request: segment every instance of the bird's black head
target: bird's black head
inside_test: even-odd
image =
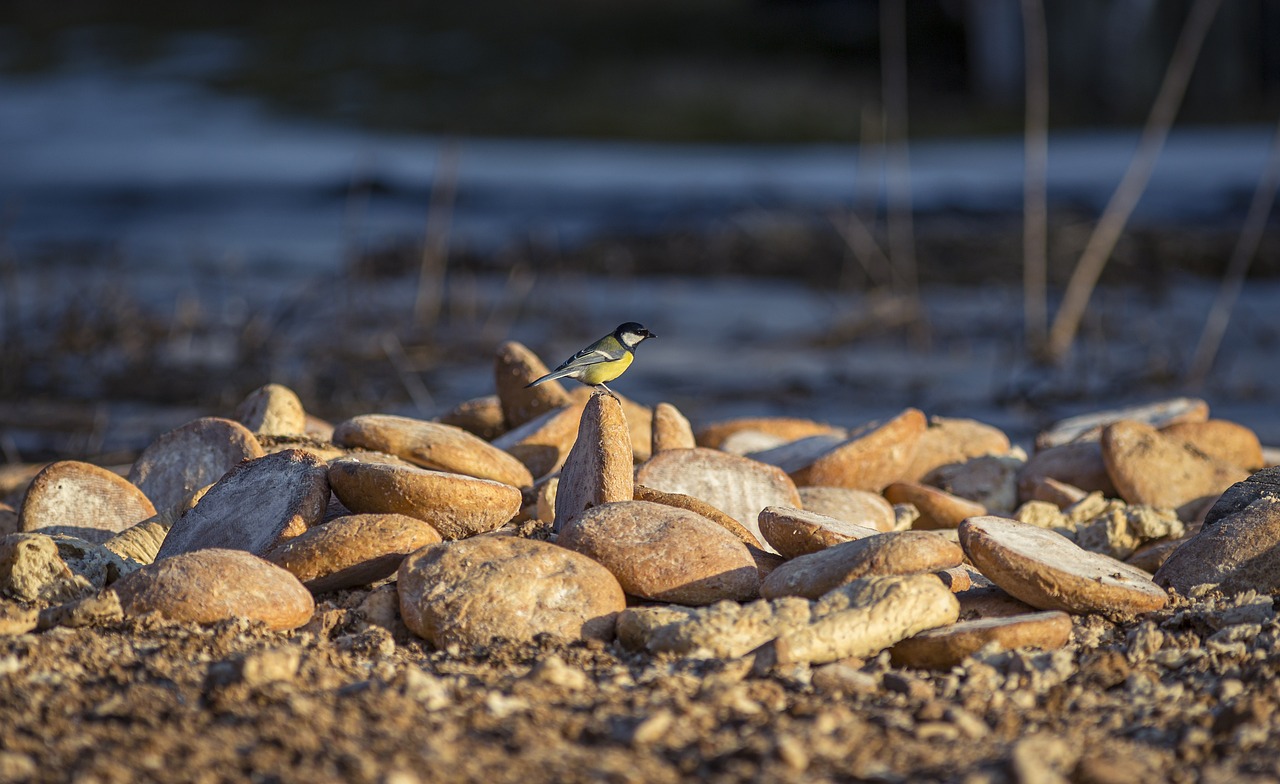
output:
[[[618,326],[613,333],[615,338],[627,348],[632,349],[645,339],[657,337],[642,325],[636,322],[627,322]]]

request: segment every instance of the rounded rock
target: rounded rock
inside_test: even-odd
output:
[[[834,589],[864,577],[900,575],[939,571],[960,565],[965,557],[959,546],[931,532],[909,532],[885,533],[836,545],[814,553],[797,557],[776,568],[761,585],[761,597],[769,599],[793,595],[816,599]]]
[[[77,461],[61,461],[48,465],[32,480],[18,514],[18,530],[26,532],[64,533],[97,543],[104,542],[121,531],[155,514],[156,510],[146,495],[133,484],[105,468]]]
[[[653,453],[674,449],[694,448],[697,444],[689,420],[672,404],[663,402],[654,407],[651,441]]]
[[[1075,614],[1099,613],[1119,615],[1129,615],[1157,610],[1165,606],[1168,596],[1144,572],[1105,555],[1084,550],[1060,534],[1007,518],[986,516],[967,519],[959,528],[961,546],[969,559],[981,573],[1009,594],[1040,610],[1061,610]]]
[[[527,385],[550,372],[544,362],[531,350],[519,342],[509,341],[500,345],[496,351],[494,370],[496,388],[507,428],[512,429],[569,404],[570,398],[563,385],[557,380],[550,380],[532,388]]]
[[[276,436],[301,435],[306,431],[307,419],[301,400],[294,391],[285,386],[273,383],[262,386],[248,395],[236,409],[234,418],[255,434]]]
[[[696,433],[697,446],[719,450],[725,440],[736,433],[744,431],[751,431],[768,435],[787,442],[818,435],[842,437],[845,433],[842,429],[823,423],[801,418],[773,417],[749,417],[721,421],[703,428]]]
[[[710,520],[728,531],[749,548],[763,551],[764,546],[756,536],[735,519],[705,501],[684,494],[663,492],[637,484],[634,488],[633,500],[652,502],[687,510]]]
[[[761,511],[758,519],[760,530],[772,547],[784,557],[790,559],[816,552],[838,544],[874,536],[881,531],[812,512],[784,507],[768,507]]]
[[[1116,490],[1103,459],[1101,445],[1097,440],[1064,444],[1043,449],[1030,457],[1018,474],[1019,498],[1024,501],[1032,498],[1036,488],[1046,477],[1082,489],[1085,493],[1100,492],[1109,497],[1116,497]]]
[[[317,526],[273,549],[267,556],[267,560],[289,571],[314,593],[367,585],[394,574],[405,557],[422,547],[442,542],[440,534],[426,522],[400,514],[369,514],[341,517]]]
[[[882,532],[895,530],[896,517],[893,505],[878,493],[848,488],[820,486],[808,486],[798,488],[804,510],[839,519],[857,525],[875,529]]]
[[[617,614],[625,608],[625,595],[617,580],[605,567],[583,555],[547,542],[516,537],[485,536],[426,547],[407,557],[399,567],[397,580],[402,618],[409,629],[439,649],[455,643],[466,648],[488,645],[497,639],[528,641],[543,633],[569,640],[612,639]]]
[[[261,457],[265,452],[252,432],[239,423],[226,419],[207,417],[195,420],[160,436],[143,451],[133,465],[128,478],[145,493],[157,509],[163,511],[183,503],[199,489],[214,483],[243,460]]]
[[[336,444],[348,447],[357,447],[389,454],[426,469],[462,474],[500,482],[523,488],[533,485],[533,478],[526,466],[513,456],[458,427],[406,417],[374,414],[357,416],[335,426],[333,439]]]
[[[1181,422],[1163,427],[1159,432],[1189,444],[1209,456],[1251,472],[1261,469],[1265,464],[1261,442],[1254,431],[1239,424],[1225,420],[1212,419],[1204,422]]]
[[[756,566],[746,546],[723,528],[693,512],[662,504],[640,501],[628,501],[603,505],[588,510],[572,520],[560,531],[559,545],[583,554],[604,565],[617,579],[626,593],[640,598],[696,606],[711,604],[723,600],[744,601],[755,597],[760,586]]]
[[[1176,511],[1183,520],[1193,519],[1195,513],[1234,483],[1246,479],[1249,474],[1243,469],[1213,458],[1177,439],[1163,434],[1149,425],[1132,421],[1121,421],[1108,426],[1102,431],[1101,448],[1106,468],[1121,498],[1131,504],[1143,504]]]
[[[922,632],[898,643],[890,650],[893,665],[926,669],[945,670],[957,665],[970,655],[993,643],[1001,650],[1028,648],[1051,650],[1063,647],[1069,641],[1072,629],[1071,615],[1060,611],[1047,611],[1032,614],[964,621]]]
[[[316,608],[311,593],[288,571],[242,550],[206,549],[178,555],[141,568],[114,584],[126,616],[136,617],[154,613],[173,622],[210,624],[233,618],[244,618],[262,623],[274,630],[296,629],[309,621]]]
[[[443,424],[459,427],[487,441],[492,441],[507,430],[501,403],[497,395],[487,395],[462,402],[449,411],[439,416],[438,421]]]
[[[963,462],[971,458],[989,455],[1004,455],[1012,446],[1006,434],[997,428],[971,419],[930,416],[926,430],[921,433],[914,458],[902,476],[903,481],[918,482],[928,473],[940,467]]]
[[[459,539],[494,530],[511,520],[519,512],[522,502],[521,491],[513,486],[489,480],[386,462],[355,458],[343,458],[329,463],[329,481],[335,495],[352,513],[403,514],[428,522],[445,539]]]
[[[917,529],[956,529],[965,518],[987,514],[986,509],[982,505],[934,487],[907,482],[897,482],[888,486],[884,493],[886,499],[895,504],[911,503],[921,513],[912,526]]]
[[[910,407],[886,422],[873,422],[851,432],[848,439],[823,452],[808,464],[788,471],[797,485],[819,485],[844,487],[879,492],[887,485],[901,478],[913,462],[919,440],[926,427],[926,421],[922,412]]]

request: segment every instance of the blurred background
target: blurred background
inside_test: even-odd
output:
[[[698,423],[740,414],[785,414],[855,424],[914,405],[930,414],[983,418],[1024,441],[1049,420],[1086,410],[1181,394],[1203,395],[1218,416],[1239,420],[1280,444],[1280,293],[1275,141],[1280,95],[1280,2],[1267,0],[660,0],[439,3],[367,2],[10,2],[0,4],[0,440],[8,462],[63,456],[123,457],[191,416],[229,411],[246,392],[272,380],[295,388],[311,412],[334,419],[376,410],[428,417],[492,389],[492,349],[504,338],[524,341],[553,366],[621,321],[640,320],[658,334],[617,388],[640,402],[672,401]]]

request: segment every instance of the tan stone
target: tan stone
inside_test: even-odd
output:
[[[629,431],[619,401],[611,394],[601,391],[593,395],[584,408],[578,429],[578,436],[561,470],[555,498],[555,527],[558,531],[579,514],[594,507],[614,502],[631,501],[633,497],[633,458]]]
[[[983,618],[999,618],[1027,614],[1036,612],[1036,608],[1014,597],[1003,589],[988,582],[987,584],[972,587],[956,594],[961,606],[960,619],[971,620]]]
[[[796,595],[815,599],[832,590],[862,577],[932,572],[960,565],[965,557],[959,546],[931,533],[911,531],[880,534],[835,545],[814,553],[795,558],[775,569],[761,585],[761,596],[766,599],[789,595]]]
[[[0,602],[0,638],[20,635],[36,630],[38,621],[38,611],[33,608],[29,608],[10,602]]]
[[[988,645],[994,644],[1000,651],[1027,648],[1050,650],[1062,647],[1069,641],[1072,628],[1071,616],[1065,612],[1048,611],[1025,615],[964,621],[952,625],[921,632],[894,645],[890,652],[893,665],[926,669],[945,670],[961,663],[969,656]]]
[[[688,495],[700,499],[721,510],[738,521],[759,541],[764,541],[758,526],[759,511],[768,506],[800,507],[800,500],[794,484],[781,469],[745,458],[699,447],[686,450],[667,450],[656,455],[640,467],[636,475],[636,482],[660,491]]]
[[[493,445],[507,452],[522,462],[535,479],[547,476],[560,469],[576,440],[577,429],[584,406],[570,405],[555,409],[508,431],[493,441]]]
[[[1225,420],[1212,419],[1204,422],[1180,422],[1162,427],[1159,432],[1189,444],[1208,456],[1251,472],[1259,471],[1265,464],[1261,443],[1255,432],[1245,426]]]
[[[213,485],[193,508],[173,523],[156,557],[158,561],[186,552],[209,548],[241,549],[261,556],[281,542],[299,535],[322,520],[330,495],[325,466],[313,456],[297,450],[287,450],[242,463]]]
[[[1043,477],[1034,485],[1030,487],[1025,500],[1030,501],[1040,501],[1050,503],[1061,509],[1068,507],[1085,498],[1088,494],[1082,489],[1050,477]]]
[[[692,496],[676,493],[667,493],[637,484],[634,488],[633,500],[652,502],[687,510],[706,518],[721,526],[750,548],[763,550],[764,545],[755,535],[735,519],[708,503]]]
[[[542,633],[570,640],[613,638],[616,615],[625,608],[625,593],[609,570],[586,556],[546,542],[515,537],[484,536],[422,548],[402,561],[397,580],[402,618],[409,629],[439,649],[455,643],[468,650],[501,639],[527,641]]]
[[[803,508],[808,511],[840,519],[847,522],[885,532],[895,530],[896,518],[893,506],[880,493],[841,487],[807,486],[798,488]]]
[[[19,531],[19,515],[17,510],[8,504],[0,502],[0,536],[2,536]]]
[[[1084,441],[1045,448],[1031,456],[1018,475],[1019,496],[1022,501],[1030,500],[1034,488],[1046,478],[1051,478],[1076,487],[1086,492],[1100,492],[1109,497],[1116,497],[1116,490],[1103,459],[1101,444],[1096,441]]]
[[[883,423],[871,423],[850,433],[849,438],[826,451],[806,465],[787,471],[798,485],[819,485],[844,487],[879,492],[887,485],[899,479],[910,466],[915,454],[918,441],[926,426],[924,414],[915,409],[906,409],[901,414]]]
[[[770,506],[761,511],[758,518],[759,528],[770,545],[779,553],[789,559],[819,551],[837,544],[866,538],[881,533],[876,529],[859,525],[816,513],[787,507]]]
[[[1101,446],[1106,468],[1121,498],[1130,503],[1141,504],[1175,510],[1183,520],[1190,520],[1209,498],[1219,495],[1234,483],[1246,479],[1249,473],[1240,468],[1210,457],[1172,437],[1163,435],[1152,427],[1138,422],[1122,421],[1107,426],[1102,433]]]
[[[1018,504],[1018,476],[1027,461],[1020,449],[1013,449],[1008,454],[975,457],[967,460],[938,467],[926,475],[921,484],[936,487],[954,495],[974,502],[993,512],[1004,514],[1012,511]]]
[[[103,543],[103,547],[124,559],[129,559],[141,565],[149,564],[154,562],[164,541],[173,525],[181,516],[196,505],[212,485],[196,491],[185,503],[174,506],[128,528],[115,535]]]
[[[613,397],[619,401],[630,435],[634,461],[639,464],[652,457],[653,408],[636,403],[623,395],[614,393]],[[570,399],[574,405],[583,406],[598,390],[593,387],[575,384],[574,388],[570,393]]]
[[[103,542],[122,530],[155,514],[155,509],[145,494],[134,485],[109,470],[91,464],[74,461],[60,461],[49,465],[35,477],[29,486],[18,516],[18,529],[25,532],[64,533],[95,542]]]
[[[930,416],[928,420],[928,426],[920,435],[914,458],[901,477],[903,481],[920,483],[925,475],[942,466],[964,462],[970,458],[988,455],[1003,455],[1012,448],[1008,437],[998,428],[970,419]]]
[[[0,593],[25,602],[48,601],[66,601],[93,592],[93,586],[84,578],[74,573],[62,558],[52,537],[36,533],[15,533],[0,539]]]
[[[693,431],[688,419],[673,405],[665,402],[655,405],[652,422],[652,452],[656,453],[670,449],[688,449],[697,446]]]
[[[934,487],[906,482],[896,482],[885,488],[884,494],[887,500],[895,504],[910,503],[916,507],[920,514],[913,526],[918,529],[955,529],[967,517],[986,514],[986,509],[982,505]]]
[[[558,380],[547,381],[535,387],[526,386],[551,371],[537,355],[525,346],[515,341],[509,341],[500,345],[496,352],[494,369],[496,390],[508,429],[516,428],[559,408],[570,404],[569,394]]]
[[[267,560],[289,571],[314,593],[318,593],[369,584],[394,574],[405,557],[421,547],[442,542],[440,535],[433,527],[419,519],[397,514],[369,514],[344,517],[316,526],[299,536],[281,544],[266,555]]]
[[[558,490],[559,479],[558,475],[543,479],[535,488],[536,498],[535,517],[540,521],[549,523],[554,521],[555,515],[555,503]]]
[[[647,650],[653,653],[671,653],[687,657],[728,659],[743,656],[758,648],[786,631],[803,628],[813,621],[812,602],[799,597],[785,597],[772,601],[755,601],[745,604],[722,602],[695,610],[671,607],[632,607],[619,616],[619,637],[625,632],[629,647]]]
[[[627,501],[594,507],[573,518],[561,529],[558,544],[588,556],[605,566],[617,579],[626,593],[640,598],[689,605],[704,605],[724,600],[743,601],[757,596],[759,580],[755,564],[745,545],[715,523],[687,510],[645,501]]]
[[[326,420],[308,413],[306,413],[302,435],[321,441],[331,441],[334,428],[332,424]]]
[[[1166,604],[1168,596],[1141,571],[1107,556],[1083,550],[1059,534],[1006,518],[987,516],[967,519],[959,528],[961,544],[970,562],[990,580],[1013,596],[1041,610],[1061,610],[1077,614],[1096,612],[1114,615],[1128,615],[1157,610]]]
[[[1201,530],[1174,550],[1155,573],[1155,583],[1188,595],[1197,585],[1212,585],[1230,595],[1253,589],[1265,594],[1280,591],[1280,467],[1264,469],[1228,489],[1208,512]]]
[[[1138,547],[1125,561],[1128,564],[1149,573],[1154,575],[1159,569],[1178,548],[1187,541],[1187,538],[1170,538],[1149,541]]]
[[[262,386],[248,395],[236,409],[235,419],[252,432],[261,435],[302,435],[306,428],[306,415],[301,401],[294,391],[285,386],[273,383]]]
[[[258,434],[257,438],[264,454],[271,454],[291,449],[295,449],[310,454],[320,461],[324,462],[351,454],[353,450],[336,446],[328,440],[322,440],[306,435],[268,435]]]
[[[224,419],[208,417],[195,420],[160,436],[143,451],[135,462],[128,478],[145,493],[159,511],[182,504],[199,489],[214,483],[243,460],[261,457],[265,453],[253,433],[239,423]]]
[[[315,608],[311,593],[289,572],[245,551],[214,548],[183,553],[144,567],[117,582],[114,587],[126,616],[137,617],[153,613],[173,622],[210,624],[233,618],[245,618],[265,624],[270,629],[285,630],[298,628],[310,620]]]
[[[36,475],[46,467],[47,463],[34,464],[22,463],[0,464],[0,499],[12,506],[20,505],[22,496],[26,488]]]
[[[437,418],[440,423],[461,428],[487,441],[492,441],[505,432],[507,428],[501,402],[497,394],[483,396],[464,401]]]
[[[1203,422],[1209,418],[1209,407],[1205,401],[1195,398],[1175,398],[1152,403],[1088,413],[1059,421],[1038,435],[1036,439],[1036,450],[1043,450],[1082,440],[1098,440],[1104,427],[1118,421],[1127,420],[1141,422],[1157,428],[1181,422]],[[1083,488],[1089,490],[1101,488]]]
[[[361,415],[339,423],[334,431],[334,442],[341,446],[363,448],[393,455],[415,465],[432,470],[462,474],[500,482],[522,488],[532,486],[533,478],[526,466],[516,458],[459,427],[405,417],[386,415]]]
[[[329,463],[329,480],[334,493],[348,509],[357,514],[404,514],[427,522],[446,539],[459,539],[494,530],[511,520],[521,509],[522,494],[516,487],[489,480],[366,459],[345,458]]]
[[[697,446],[719,450],[725,439],[740,431],[753,431],[773,436],[789,442],[815,435],[829,435],[841,439],[844,435],[844,430],[827,424],[800,418],[776,417],[747,417],[727,420],[711,424],[698,431],[696,435]]]

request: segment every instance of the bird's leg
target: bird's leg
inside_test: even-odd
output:
[[[599,383],[598,387],[602,388],[611,396],[617,398],[616,394],[611,391],[604,383]]]

